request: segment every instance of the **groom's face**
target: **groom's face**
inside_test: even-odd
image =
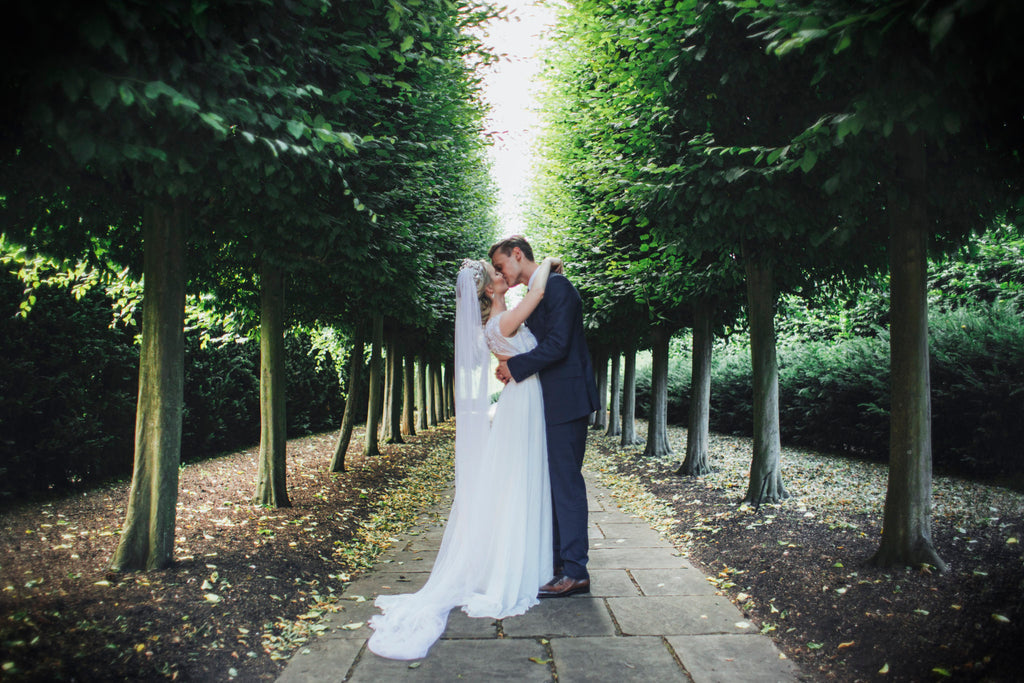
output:
[[[494,267],[503,277],[509,287],[513,287],[521,283],[522,269],[522,251],[515,247],[510,254],[506,254],[499,250],[495,252],[492,258],[492,263]]]

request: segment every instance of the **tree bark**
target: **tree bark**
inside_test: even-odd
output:
[[[287,437],[286,433],[284,323],[284,276],[281,270],[264,260],[261,265],[260,359],[261,363],[260,390],[261,435],[258,464],[256,503],[277,508],[290,507],[286,483],[286,455]]]
[[[926,152],[921,136],[904,133],[896,139],[906,186],[891,188],[886,209],[890,220],[889,258],[891,287],[890,298],[891,411],[889,476],[885,503],[881,544],[870,562],[882,567],[928,564],[945,571],[946,565],[935,550],[931,535],[932,462],[927,300],[927,249],[928,227],[926,203]]]
[[[401,421],[401,434],[412,436],[416,435],[415,412],[415,359],[413,353],[406,353],[404,358],[403,389],[403,394]]]
[[[611,357],[610,405],[606,436],[619,436],[621,432],[620,418],[621,398],[620,359],[620,354],[617,350]]]
[[[744,257],[747,283],[753,381],[753,451],[747,492],[742,500],[758,505],[777,502],[789,497],[781,477],[778,373],[774,324],[775,291],[772,265],[762,256],[754,253],[744,244]]]
[[[708,474],[711,470],[708,460],[711,374],[712,342],[712,316],[713,310],[710,298],[700,297],[694,304],[694,321],[692,341],[691,397],[687,435],[687,446],[684,461],[676,472],[677,475],[700,476]]]
[[[383,359],[382,361],[384,370],[383,387],[383,408],[382,418],[379,424],[379,440],[385,443],[389,442],[390,436],[391,392],[392,388],[393,342],[392,334],[386,330],[384,335],[383,352]]]
[[[622,411],[622,425],[620,439],[620,446],[631,446],[643,443],[643,439],[636,434],[635,422],[636,366],[636,347],[631,342],[624,352],[623,402]]]
[[[652,354],[651,404],[648,425],[648,434],[644,456],[660,458],[669,455],[673,452],[668,440],[667,427],[668,364],[669,356],[670,334],[666,329],[658,327],[652,330],[653,345]]]
[[[606,352],[601,352],[595,355],[596,373],[596,382],[598,390],[599,404],[593,425],[594,430],[606,430],[608,421],[607,410],[608,378],[608,356]]]
[[[417,359],[417,425],[420,431],[428,429],[428,416],[427,383],[426,379],[427,368],[427,364],[423,356],[419,355]]]
[[[439,421],[437,411],[438,404],[436,374],[436,363],[432,360],[427,360],[424,364],[425,380],[427,387],[427,408],[429,425],[432,427],[437,426]]]
[[[365,328],[361,321],[356,328],[349,360],[348,389],[342,423],[330,468],[332,472],[346,472],[345,458],[352,436],[357,412],[362,399],[362,385],[361,378],[364,361],[364,344]]]
[[[144,289],[133,475],[125,519],[118,545],[108,566],[115,571],[164,569],[173,562],[181,441],[184,367],[185,235],[186,212],[182,203],[167,207],[151,203],[145,207],[143,225],[144,267]]]
[[[431,365],[431,372],[433,385],[434,407],[434,411],[436,416],[437,424],[443,423],[446,419],[444,407],[444,394],[441,365],[440,361],[435,360]]]
[[[373,316],[372,345],[370,365],[368,410],[363,452],[364,457],[371,457],[380,455],[378,430],[383,410],[383,394],[384,386],[382,354],[383,338],[383,315],[378,314]]]
[[[403,406],[404,391],[402,386],[404,377],[404,363],[400,343],[397,334],[393,333],[388,343],[388,353],[387,358],[389,386],[387,408],[385,415],[386,423],[384,442],[390,444],[404,444],[401,434],[401,422]]]
[[[454,361],[451,359],[443,365],[443,384],[444,410],[445,420],[450,420],[455,417],[454,410],[454,382],[453,371]]]

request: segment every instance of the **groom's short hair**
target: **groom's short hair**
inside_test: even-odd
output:
[[[489,258],[493,259],[494,254],[499,251],[508,256],[511,256],[513,249],[518,247],[526,258],[530,261],[534,261],[532,248],[526,239],[523,235],[512,235],[503,239],[492,245],[488,253]]]

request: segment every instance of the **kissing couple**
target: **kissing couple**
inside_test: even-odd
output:
[[[445,629],[450,610],[459,606],[471,617],[498,619],[523,614],[541,598],[554,598],[589,592],[586,487],[581,473],[589,415],[600,407],[591,361],[583,334],[581,297],[562,272],[561,260],[548,257],[537,265],[527,239],[516,234],[491,246],[488,261],[465,260],[457,276],[456,295],[454,395],[456,416],[455,495],[435,564],[424,587],[414,594],[380,595],[374,604],[384,612],[371,618],[370,650],[383,657],[403,660],[423,658]],[[505,384],[491,420],[488,384],[491,353],[499,360],[496,376]],[[527,284],[529,291],[516,307],[508,310],[504,295],[513,286]]]

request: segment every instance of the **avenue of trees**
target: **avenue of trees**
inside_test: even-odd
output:
[[[779,368],[776,325],[779,296],[825,292],[853,300],[866,281],[889,283],[890,384],[889,485],[877,564],[944,564],[931,542],[932,429],[930,400],[926,274],[929,254],[952,253],[995,225],[1020,222],[1021,89],[1014,79],[1021,60],[1010,33],[1024,10],[1013,2],[861,2],[573,0],[563,7],[548,69],[547,127],[543,163],[529,220],[535,230],[558,224],[566,237],[558,245],[591,305],[588,317],[601,367],[606,358],[625,354],[627,368],[638,347],[652,349],[648,455],[665,457],[670,451],[664,431],[669,343],[673,334],[688,328],[693,343],[687,450],[678,474],[706,473],[713,339],[741,328],[749,330],[753,439],[747,501],[755,505],[788,498],[780,452]]]
[[[467,254],[484,253],[496,230],[491,186],[480,135],[482,113],[473,66],[492,59],[467,30],[498,13],[489,5],[442,0],[341,2],[325,0],[128,3],[104,2],[11,3],[6,9],[4,52],[1,190],[5,251],[26,275],[25,310],[40,302],[31,265],[43,254],[66,273],[108,285],[120,282],[140,308],[124,315],[139,337],[133,478],[125,522],[111,569],[158,569],[172,562],[183,417],[186,311],[204,310],[210,319],[230,319],[239,333],[259,340],[259,474],[253,498],[264,505],[289,505],[285,477],[288,328],[331,329],[350,344],[346,411],[332,468],[342,471],[353,420],[369,410],[365,454],[376,454],[379,438],[400,442],[402,428],[412,431],[412,403],[419,397],[420,427],[450,418],[451,288],[458,261]],[[360,395],[365,348],[369,352],[368,391]]]
[[[480,127],[483,115],[475,66],[493,60],[471,31],[502,11],[470,0],[318,0],[131,3],[15,0],[5,10],[0,138],[0,258],[17,279],[0,281],[6,300],[19,297],[22,316],[40,323],[29,336],[18,317],[2,321],[26,356],[4,366],[5,401],[25,423],[68,413],[69,440],[78,424],[101,453],[108,430],[132,430],[123,420],[88,425],[100,413],[134,415],[132,490],[112,570],[158,569],[172,562],[181,445],[234,429],[231,414],[259,427],[259,472],[252,497],[259,505],[288,506],[285,447],[288,434],[329,424],[339,432],[330,468],[341,472],[357,425],[365,422],[364,455],[452,417],[452,283],[460,259],[484,253],[498,231]],[[667,431],[672,344],[683,337],[691,341],[686,445],[678,474],[707,474],[716,358],[727,338],[747,335],[750,377],[745,393],[754,438],[745,501],[757,506],[789,498],[781,449],[784,400],[780,393],[779,307],[826,299],[854,301],[883,287],[888,309],[873,320],[887,327],[889,487],[877,564],[945,565],[931,543],[932,396],[928,346],[928,257],[955,254],[995,228],[1009,235],[1021,224],[1021,93],[1015,35],[1024,7],[1009,0],[800,0],[566,0],[548,58],[547,130],[528,225],[537,252],[560,254],[583,297],[597,380],[609,403],[594,416],[593,427],[658,459],[671,454]],[[84,391],[72,392],[67,404],[91,406],[60,413],[28,384],[45,359],[30,357],[46,336],[73,348],[61,357],[69,378],[107,388],[96,401]],[[647,348],[652,356],[648,436],[642,442],[635,430],[636,354]],[[94,328],[108,299],[115,300],[113,331]],[[67,472],[67,481],[118,473],[102,466]],[[56,285],[65,286],[81,306],[51,295]],[[203,398],[233,408],[203,413]]]

